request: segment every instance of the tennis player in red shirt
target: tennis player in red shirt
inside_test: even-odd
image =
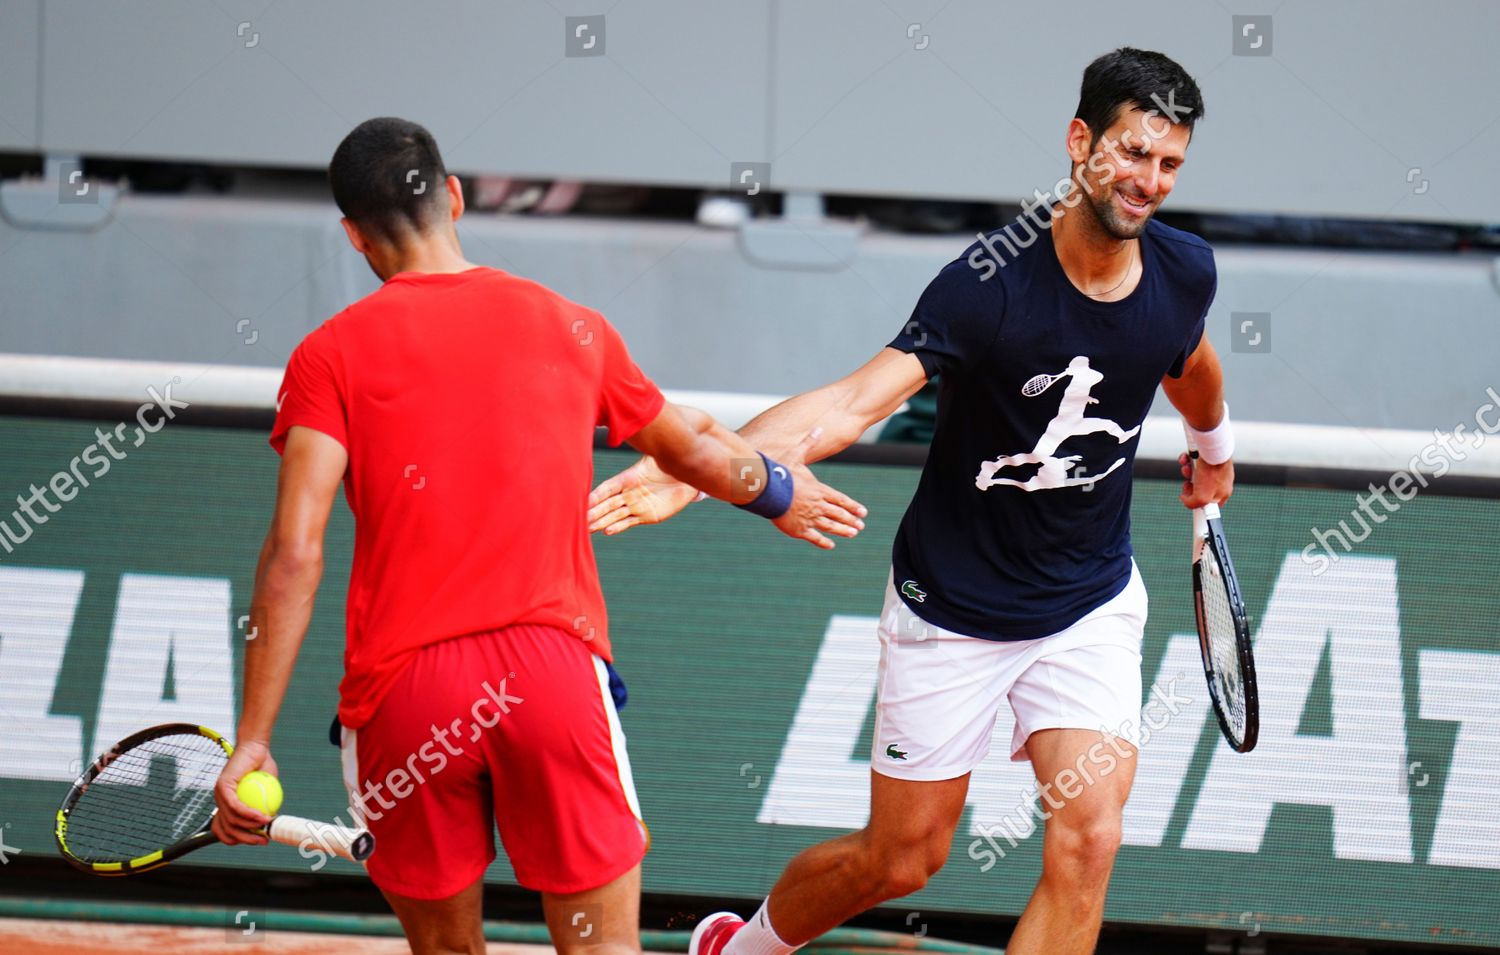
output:
[[[771,519],[787,535],[832,548],[828,535],[852,537],[862,526],[863,507],[813,478],[799,460],[770,461],[703,412],[671,405],[631,359],[619,335],[602,316],[533,282],[465,260],[454,226],[464,207],[459,181],[447,174],[432,136],[416,123],[385,117],[362,123],[341,142],[328,170],[347,236],[384,284],[308,335],[289,358],[270,444],[282,455],[276,505],[257,571],[237,747],[217,786],[215,832],[226,843],[262,843],[266,819],[234,794],[240,777],[254,768],[276,773],[268,745],[322,577],[323,533],[340,484],[355,518],[355,544],[348,592],[345,667],[338,711],[345,777],[354,810],[377,838],[367,872],[396,912],[415,953],[482,952],[482,874],[494,857],[495,823],[520,883],[539,891],[557,949],[638,951],[639,865],[648,845],[611,690],[611,643],[586,520],[596,426],[653,458],[677,479]]]

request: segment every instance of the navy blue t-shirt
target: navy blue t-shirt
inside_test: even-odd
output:
[[[1132,468],[1140,428],[1163,376],[1177,376],[1202,337],[1206,313],[1217,287],[1212,249],[1201,238],[1151,221],[1139,241],[1143,272],[1137,287],[1121,301],[1104,303],[1088,298],[1068,280],[1057,258],[1050,230],[1007,227],[1012,248],[1031,233],[1033,242],[1009,256],[997,230],[944,268],[928,286],[893,348],[917,355],[929,377],[941,376],[936,429],[919,485],[900,526],[893,549],[893,578],[902,598],[916,615],[947,630],[993,640],[1033,639],[1061,631],[1123,590],[1132,571],[1129,526]]]

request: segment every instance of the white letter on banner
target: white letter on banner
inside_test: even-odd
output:
[[[1500,818],[1495,809],[1496,796],[1500,794],[1500,698],[1494,690],[1500,683],[1500,654],[1425,650],[1419,656],[1420,686],[1420,719],[1459,722],[1459,726],[1428,860],[1428,864],[1500,869]]]
[[[81,773],[84,758],[80,717],[49,713],[84,579],[83,571],[0,567],[0,711],[6,723],[0,737],[0,776],[29,779],[71,781]]]
[[[1153,719],[1159,720],[1166,711],[1158,701],[1176,680],[1177,690],[1190,698],[1160,729],[1149,730],[1149,737],[1135,758],[1138,762],[1132,792],[1124,810],[1122,842],[1127,845],[1157,846],[1161,844],[1184,783],[1193,756],[1212,708],[1203,674],[1198,635],[1172,635],[1152,687],[1161,687],[1161,696],[1148,688],[1141,726],[1149,710]]]
[[[880,649],[876,617],[832,615],[757,819],[758,823],[860,829],[868,822],[870,761],[865,753],[854,753],[875,697]]]
[[[1330,806],[1333,812],[1333,847],[1336,858],[1410,863],[1413,859],[1400,644],[1396,562],[1391,558],[1346,556],[1317,578],[1294,551],[1285,558],[1255,644],[1261,711],[1259,744],[1250,754],[1236,754],[1220,739],[1182,842],[1184,848],[1247,852],[1259,851],[1273,807],[1276,803]],[[1327,737],[1296,734],[1325,645],[1330,655],[1332,734]]]
[[[130,574],[122,575],[102,691],[93,752],[101,752],[121,738],[146,727],[167,722],[189,722],[232,734],[235,726],[230,625],[230,587],[228,579]],[[169,664],[175,687],[175,700],[163,699]]]

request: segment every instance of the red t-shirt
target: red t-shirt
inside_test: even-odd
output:
[[[518,623],[549,624],[580,636],[604,659],[611,659],[605,608],[586,522],[594,428],[607,425],[612,445],[626,440],[652,421],[664,406],[662,394],[633,362],[616,330],[601,316],[533,282],[485,267],[454,274],[401,273],[309,334],[288,360],[270,444],[281,453],[291,426],[311,427],[340,441],[350,454],[343,487],[357,526],[347,605],[347,638],[339,715],[345,727],[363,726],[417,649],[437,641]]]

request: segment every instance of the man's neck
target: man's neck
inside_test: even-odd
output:
[[[1091,210],[1082,203],[1058,217],[1055,209],[1052,233],[1057,257],[1066,275],[1075,286],[1086,293],[1108,287],[1118,281],[1136,260],[1138,239],[1120,240],[1106,232]]]
[[[445,238],[435,238],[417,242],[392,251],[384,260],[378,263],[377,274],[385,280],[398,273],[411,272],[430,274],[453,274],[476,268],[475,264],[467,260],[458,244]]]

